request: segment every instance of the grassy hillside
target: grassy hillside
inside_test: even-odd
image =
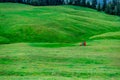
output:
[[[120,41],[120,31],[116,32],[108,32],[103,34],[97,35],[90,37],[90,39],[94,39],[92,40],[97,39],[119,39]]]
[[[0,43],[22,42],[76,42],[84,40],[89,40],[91,36],[93,36],[109,32],[115,32],[120,31],[120,17],[116,16],[113,16],[102,13],[92,9],[74,6],[50,6],[38,7],[21,4],[13,3],[0,3]]]
[[[0,3],[0,76],[0,80],[120,80],[120,62],[119,64],[120,57],[119,52],[120,54],[120,17],[108,15],[101,12],[98,12],[95,10],[87,8],[75,6],[41,6],[39,7],[22,4],[12,3]],[[79,41],[84,41],[82,40],[87,40],[87,46],[78,46],[80,45]],[[2,43],[12,43],[10,44],[1,44]]]

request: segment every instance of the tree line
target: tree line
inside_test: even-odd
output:
[[[0,2],[13,2],[18,3],[16,2],[21,3],[23,3],[32,5],[37,6],[41,6],[54,5],[62,5],[64,1],[62,0],[0,0]]]
[[[106,13],[113,15],[119,15],[120,17],[120,0],[109,0],[111,1],[106,0],[102,0],[102,2],[99,0],[100,1],[96,0],[0,0],[0,2],[13,2],[17,3],[15,2],[29,4],[31,5],[38,6],[55,5],[62,5],[67,4],[81,6],[87,7],[95,9],[99,11],[104,11]]]
[[[75,0],[74,6],[75,5],[82,6],[91,8],[95,9],[99,11],[104,11],[106,13],[113,15],[119,15],[120,17],[120,0],[109,0],[111,1],[106,0],[102,0],[102,2],[99,1],[101,0],[97,1],[99,0],[90,0],[92,1],[88,0]]]

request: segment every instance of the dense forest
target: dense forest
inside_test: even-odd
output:
[[[109,14],[114,15],[119,15],[120,17],[120,0],[0,0],[0,2],[13,2],[17,3],[15,2],[21,3],[28,4],[36,6],[40,6],[53,5],[66,5],[64,4],[73,5],[82,6],[91,8],[95,9],[99,11],[103,11]]]

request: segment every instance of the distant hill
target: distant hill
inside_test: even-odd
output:
[[[119,32],[120,30],[120,17],[108,15],[104,13],[98,12],[95,10],[87,8],[76,6],[47,6],[41,7],[25,5],[26,4],[10,3],[0,3],[0,43],[4,43],[23,42],[77,42],[85,40],[90,40],[91,37],[93,37],[91,38],[100,37],[95,35],[100,35],[106,33],[105,35],[109,35],[108,33],[111,32]],[[110,36],[110,38],[114,39],[115,38]],[[91,36],[96,36],[94,37]]]
[[[6,2],[20,3],[36,6],[48,6],[63,5],[72,5],[86,7],[90,8],[95,9],[98,11],[101,11],[107,13],[107,14],[116,15],[120,16],[120,0],[0,0],[0,2],[3,2],[1,3]]]

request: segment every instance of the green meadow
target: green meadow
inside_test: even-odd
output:
[[[106,14],[102,12],[98,12],[95,10],[83,7],[66,5],[62,6],[32,6],[23,4],[11,3],[0,3],[0,80],[119,80],[120,78],[120,62],[119,64],[120,58],[120,17]],[[87,41],[87,46],[80,46],[81,41]]]
[[[98,12],[95,10],[87,8],[75,6],[38,6],[38,7],[22,4],[4,3],[0,3],[0,43],[7,43],[26,42],[50,42],[55,43],[57,42],[64,43],[79,42],[85,40],[89,40],[89,38],[93,36],[98,35],[109,32],[116,32],[120,31],[120,17],[116,16],[108,15],[104,13],[100,12]]]

